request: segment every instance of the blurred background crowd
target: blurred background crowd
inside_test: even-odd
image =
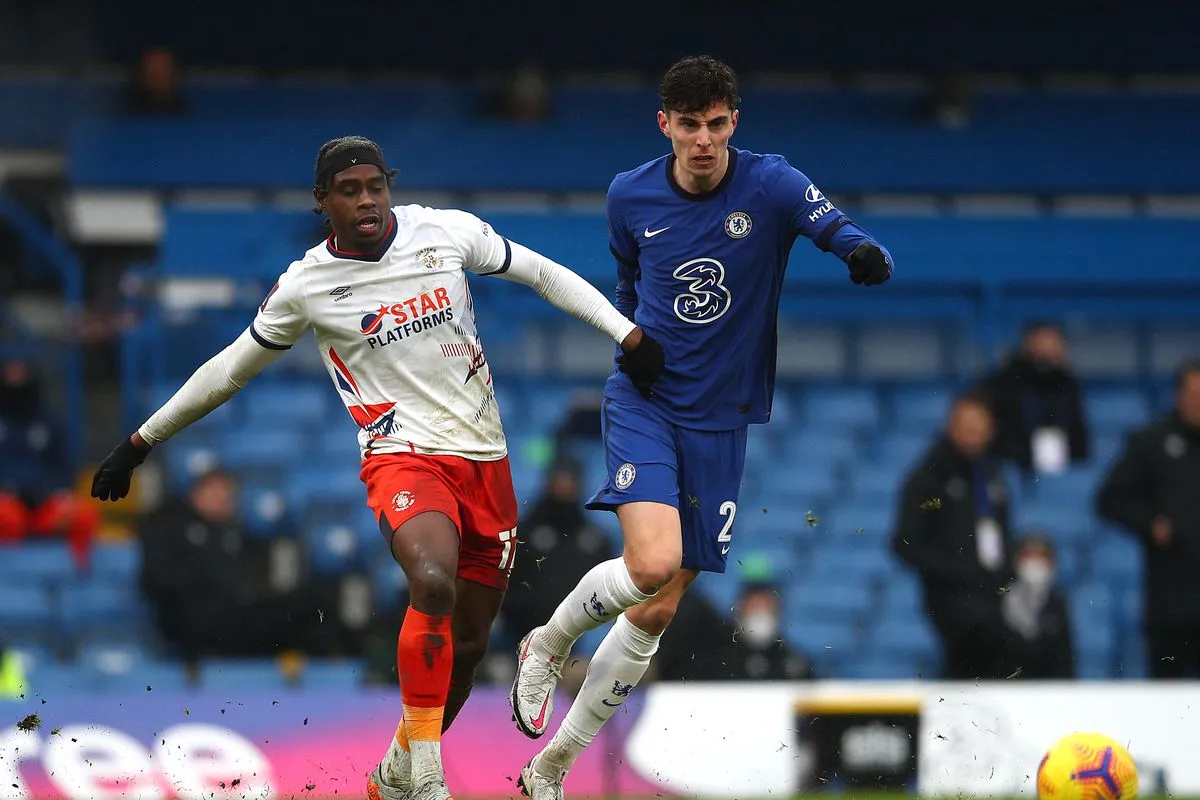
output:
[[[793,254],[781,308],[779,381],[772,424],[752,432],[729,575],[700,579],[651,668],[659,680],[863,678],[1116,679],[1200,677],[1200,258],[1193,245],[1200,212],[1200,51],[1185,46],[1189,10],[1151,1],[1131,20],[1116,3],[1007,4],[1004,12],[916,3],[875,15],[793,8],[789,3],[682,4],[720,27],[684,38],[682,14],[616,2],[581,39],[553,7],[508,21],[471,1],[393,10],[289,4],[264,35],[256,25],[212,27],[232,3],[160,17],[149,5],[121,0],[100,15],[89,3],[4,3],[0,55],[0,693],[73,687],[391,683],[405,587],[362,500],[353,427],[307,339],[225,406],[153,453],[126,502],[102,508],[86,496],[94,463],[246,325],[273,278],[324,235],[308,196],[312,157],[328,137],[356,132],[377,139],[400,170],[395,201],[468,208],[506,235],[572,266],[610,294],[615,281],[603,219],[603,191],[613,175],[666,152],[654,125],[656,75],[678,56],[704,49],[741,71],[744,105],[735,145],[785,155],[896,256],[896,279],[868,297],[852,291],[840,264],[800,243]],[[611,344],[519,288],[479,279],[472,287],[510,445],[521,512],[520,550],[484,680],[508,681],[517,637],[547,615],[585,571],[620,548],[614,518],[581,508],[603,469],[597,396],[613,359]],[[332,42],[322,16],[369,13],[374,27]],[[488,35],[447,37],[464,24]],[[581,665],[598,637],[581,643]]]

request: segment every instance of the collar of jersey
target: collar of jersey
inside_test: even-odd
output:
[[[394,212],[389,212],[389,229],[373,251],[357,252],[341,250],[334,246],[335,235],[331,233],[327,238],[326,245],[328,252],[335,257],[348,260],[379,262],[391,246],[397,234],[397,222]]]
[[[712,189],[702,193],[689,193],[677,184],[673,171],[673,166],[677,159],[673,154],[666,159],[666,175],[669,186],[681,198],[694,202],[704,202],[717,196],[729,185],[733,178],[737,163],[737,150],[729,146],[729,163],[725,174],[719,184]]]

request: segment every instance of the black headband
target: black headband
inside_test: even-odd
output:
[[[386,175],[388,170],[378,150],[365,146],[354,146],[336,152],[323,158],[318,164],[315,173],[315,185],[320,190],[326,189],[333,176],[339,172],[354,166],[367,164],[378,166]]]

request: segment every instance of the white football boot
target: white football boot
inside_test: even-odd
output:
[[[533,800],[564,800],[563,780],[566,773],[559,773],[554,776],[548,776],[534,770],[535,755],[522,769],[517,785],[523,795]]]
[[[410,791],[402,789],[385,784],[382,777],[381,764],[375,768],[368,781],[368,800],[409,800]]]
[[[518,650],[518,664],[510,696],[513,718],[519,730],[529,738],[539,738],[546,732],[552,717],[554,691],[562,675],[563,665],[560,660],[549,654],[537,645],[537,634],[542,628],[536,628],[521,640]]]

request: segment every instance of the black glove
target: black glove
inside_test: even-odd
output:
[[[120,500],[128,495],[133,471],[144,461],[149,451],[136,447],[128,437],[108,455],[97,470],[93,478],[91,496],[103,500]]]
[[[643,330],[640,343],[632,350],[624,352],[616,358],[620,371],[628,375],[636,388],[643,397],[648,398],[652,397],[652,387],[662,374],[665,364],[663,348],[659,343]]]
[[[876,285],[884,283],[891,277],[892,269],[891,260],[878,245],[870,242],[863,242],[856,247],[849,256],[848,263],[852,283],[859,285]]]

